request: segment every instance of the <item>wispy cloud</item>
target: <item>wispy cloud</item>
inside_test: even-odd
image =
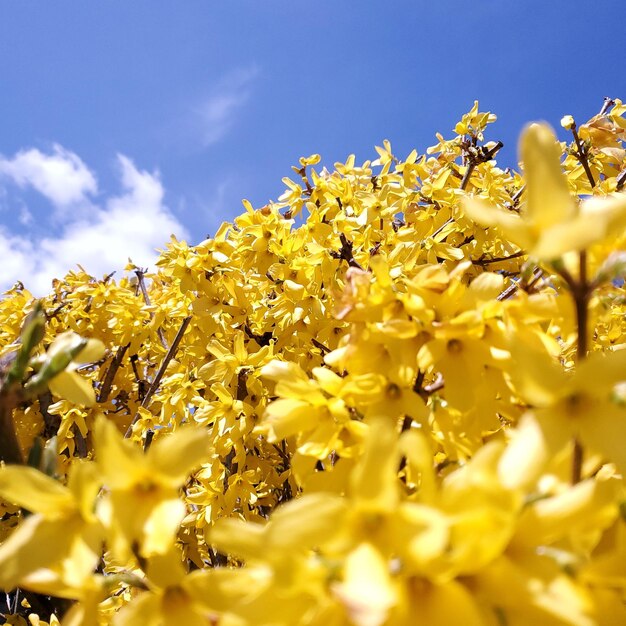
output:
[[[203,147],[207,147],[218,142],[229,132],[236,120],[237,115],[251,97],[253,83],[259,72],[257,66],[252,66],[245,68],[240,68],[225,75],[215,86],[204,100],[193,110],[200,130],[200,136]]]
[[[12,159],[0,155],[0,177],[6,177],[21,188],[31,187],[49,199],[57,211],[61,213],[71,206],[87,202],[88,197],[97,193],[97,179],[82,160],[74,153],[55,143],[51,154],[46,154],[35,148],[20,151]]]
[[[92,275],[100,277],[114,270],[122,270],[130,257],[136,265],[151,267],[157,257],[155,249],[164,245],[172,234],[182,237],[188,236],[185,228],[164,204],[164,189],[158,173],[139,170],[130,158],[118,154],[118,165],[122,189],[121,194],[104,200],[98,205],[92,205],[89,211],[77,213],[65,219],[57,237],[36,238],[12,233],[0,226],[0,249],[5,250],[4,261],[0,266],[0,290],[5,290],[19,280],[36,295],[42,295],[49,291],[53,277],[60,278],[79,264]],[[41,192],[52,200],[49,194]]]

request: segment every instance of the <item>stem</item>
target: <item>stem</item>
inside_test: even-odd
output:
[[[499,140],[492,148],[483,152],[478,155],[467,153],[464,156],[464,160],[467,156],[467,163],[466,170],[460,184],[460,190],[465,191],[477,164],[486,162],[491,160],[504,144]],[[435,238],[448,225],[454,221],[454,217],[450,217],[447,221],[442,224],[438,229],[429,236],[431,238]]]
[[[606,115],[611,107],[615,104],[615,102],[612,98],[608,97],[606,97],[605,96],[603,105],[599,113],[599,115]]]
[[[592,288],[588,282],[587,271],[587,254],[584,250],[579,253],[579,280],[572,284],[571,278],[567,281],[571,289],[575,304],[577,327],[577,363],[581,362],[586,358],[588,350],[588,303]],[[575,123],[572,128],[572,132],[577,148],[577,156],[593,189],[596,183],[589,165],[587,153],[581,141]],[[584,457],[584,452],[581,442],[575,437],[572,464],[572,484],[579,483],[582,477],[582,468]],[[615,102],[611,99],[606,97],[600,115],[604,115]]]
[[[331,352],[331,350],[315,338],[311,338],[311,343],[321,351],[323,355],[325,355]]]
[[[145,271],[137,267],[134,271],[138,281],[138,284],[141,290],[144,301],[149,308],[151,306],[151,302],[145,283]],[[157,334],[162,345],[167,351],[168,347],[163,331],[160,326],[157,330]],[[150,314],[151,319],[154,318],[154,314],[152,311]]]
[[[108,399],[116,373],[120,367],[125,354],[130,344],[118,347],[118,348],[108,368],[104,378],[99,392],[98,399],[98,403],[106,402]]]
[[[579,137],[575,124],[572,128],[572,132],[576,143],[577,149],[578,154],[577,155],[580,162],[590,183],[592,188],[595,187],[595,180],[591,171],[587,157],[587,154]]]
[[[483,266],[496,263],[509,261],[526,255],[525,251],[520,250],[520,251],[511,254],[511,255],[500,257],[495,257],[488,259],[480,259],[474,260],[471,262],[475,265]]]
[[[141,408],[145,408],[149,403],[152,397],[157,390],[168,365],[175,355],[178,349],[180,343],[191,320],[191,316],[187,316],[183,321],[174,340],[162,362],[160,367],[145,396],[141,404]],[[133,425],[137,422],[140,416],[140,412],[137,412],[130,424],[125,434],[125,438],[129,438],[132,434]]]
[[[514,195],[511,200],[512,201],[512,205],[515,209],[519,203],[519,201],[524,192],[526,188],[526,186],[524,183],[518,190]]]
[[[350,267],[354,267],[358,269],[363,270],[363,268],[356,260],[353,255],[353,243],[348,240],[345,234],[341,233],[340,236],[341,245],[341,249],[337,252],[331,250],[331,256],[337,259],[346,261]]]
[[[465,190],[468,184],[472,174],[476,166],[476,162],[472,159],[471,159],[468,164],[464,175],[460,185],[460,190]]]
[[[583,360],[586,356],[588,351],[588,339],[587,335],[588,313],[588,300],[587,261],[587,255],[586,251],[581,251],[579,255],[580,272],[579,275],[579,286],[578,291],[575,295],[578,339],[577,348],[577,357],[579,361]]]
[[[577,362],[580,363],[585,359],[588,351],[588,334],[587,330],[588,322],[588,303],[590,292],[587,277],[587,256],[586,251],[579,252],[579,278],[572,292],[574,299],[576,313],[577,331]],[[584,456],[584,451],[582,445],[579,440],[575,437],[572,464],[572,484],[577,484],[582,479],[582,468]]]
[[[19,443],[16,432],[12,414],[19,401],[19,396],[17,391],[12,390],[7,393],[0,393],[0,460],[8,464],[23,464],[24,460]]]
[[[511,297],[521,288],[527,290],[535,285],[543,276],[543,271],[539,268],[535,268],[531,279],[526,286],[522,285],[520,280],[514,282],[497,296],[496,300],[501,301],[506,300]]]

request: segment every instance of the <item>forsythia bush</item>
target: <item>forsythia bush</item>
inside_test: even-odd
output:
[[[19,283],[0,301],[0,454],[0,585],[6,593],[5,620],[12,624],[291,626],[489,626],[626,624],[626,294],[623,281],[626,265],[626,104],[608,99],[598,115],[578,127],[570,115],[561,120],[572,141],[560,144],[547,124],[530,124],[520,139],[521,173],[498,167],[494,159],[501,145],[482,136],[496,116],[473,109],[456,125],[454,137],[400,160],[386,141],[374,161],[357,165],[353,156],[328,172],[317,155],[302,159],[279,202],[255,209],[245,200],[245,213],[194,248],[174,238],[160,256],[156,274],[129,265],[130,278],[97,280],[80,270],[54,282],[52,294],[39,302]]]

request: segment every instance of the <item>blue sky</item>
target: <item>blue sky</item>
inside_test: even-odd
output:
[[[517,135],[526,122],[542,118],[555,125],[566,112],[583,122],[599,110],[604,96],[626,98],[623,51],[626,43],[626,2],[622,0],[478,0],[396,1],[196,0],[8,1],[0,2],[0,194],[0,290],[20,279],[39,294],[47,291],[52,275],[61,275],[80,262],[97,277],[124,266],[129,255],[138,264],[149,265],[172,232],[195,244],[242,211],[242,197],[259,206],[283,193],[282,179],[300,156],[319,152],[328,167],[355,152],[358,161],[375,158],[374,146],[389,138],[396,154],[404,157],[415,147],[421,153],[435,142],[435,131],[451,137],[454,124],[477,98],[482,108],[499,115],[491,138],[505,141],[500,163],[515,165]]]

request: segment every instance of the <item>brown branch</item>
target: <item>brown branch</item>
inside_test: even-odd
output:
[[[283,470],[285,471],[290,468],[291,462],[290,458],[286,452],[285,440],[282,440],[282,447],[277,444],[272,444],[275,449],[281,458],[283,465]]]
[[[237,378],[237,386],[236,399],[239,401],[244,401],[248,394],[247,383],[247,379],[249,375],[249,370],[246,368],[241,368],[238,373]]]
[[[144,453],[148,451],[152,443],[154,436],[154,430],[150,429],[148,429],[145,436],[144,445],[143,450],[144,448]]]
[[[40,394],[37,399],[38,399],[40,411],[44,422],[44,428],[42,434],[43,438],[47,440],[57,435],[61,422],[61,416],[51,414],[47,411],[52,403],[52,396],[49,390],[46,390]]]
[[[350,267],[354,267],[363,271],[363,268],[356,260],[353,255],[353,243],[349,241],[344,233],[340,234],[341,247],[339,251],[331,251],[330,254],[333,258],[346,261]]]
[[[576,125],[574,122],[571,129],[577,148],[577,153],[576,155],[583,168],[592,188],[595,187],[596,183],[592,173],[589,165],[587,152],[582,143],[578,134]]]
[[[518,203],[526,188],[526,186],[524,183],[519,189],[513,196],[511,199],[513,207],[517,207]]]
[[[588,319],[588,305],[593,289],[593,285],[589,283],[587,275],[587,254],[585,250],[579,252],[579,275],[578,280],[574,279],[564,267],[559,272],[566,282],[571,292],[575,306],[577,326],[577,362],[579,363],[586,358],[588,350],[588,339],[587,335]],[[578,438],[574,438],[573,444],[572,469],[572,475],[571,480],[572,484],[578,484],[582,478],[582,470],[584,458],[584,449]],[[592,188],[597,184],[591,172],[588,160],[588,154],[582,143],[578,134],[575,122],[571,129],[577,148],[577,157],[583,168]],[[606,97],[599,115],[605,115],[614,102],[611,98]],[[618,178],[616,190],[620,190],[626,180],[626,173],[622,173]]]
[[[535,285],[538,280],[543,276],[543,272],[540,268],[536,268],[533,272],[533,278],[527,285],[523,285],[521,281],[517,281],[513,283],[498,295],[496,299],[499,301],[503,301],[509,298],[515,294],[520,287],[527,289]]]
[[[17,406],[19,398],[18,394],[16,390],[9,390],[8,393],[0,392],[0,460],[8,464],[23,464],[24,460],[16,433],[13,417],[13,409]]]
[[[476,165],[476,163],[472,158],[468,164],[465,172],[461,181],[460,188],[461,190],[465,190],[468,184]]]
[[[435,381],[429,385],[424,386],[424,390],[426,394],[431,395],[437,391],[443,389],[445,385],[443,375],[439,373]]]
[[[508,287],[498,295],[496,299],[499,301],[503,301],[509,298],[514,295],[519,288],[519,281],[514,282]]]
[[[543,272],[540,268],[533,276],[533,278],[526,284],[522,284],[522,288],[528,293],[531,293],[532,288],[536,285],[536,284],[543,276]]]
[[[605,115],[609,112],[608,111],[615,103],[614,99],[611,98],[607,96],[604,99],[603,105],[599,113],[599,115]]]
[[[329,353],[332,351],[315,338],[311,338],[311,343],[316,347],[321,350],[324,355]]]
[[[495,257],[488,259],[480,259],[474,260],[471,262],[475,265],[483,266],[496,263],[503,262],[518,258],[526,255],[526,253],[521,250],[508,256],[502,257]]]
[[[454,217],[450,217],[439,228],[430,235],[430,238],[434,238],[444,230],[446,226],[450,224],[454,221]]]
[[[138,282],[144,301],[149,308],[151,306],[151,302],[145,283],[145,271],[139,268],[135,268],[134,272],[137,277]],[[162,345],[167,351],[168,345],[161,327],[157,328],[157,334]],[[150,315],[151,319],[155,316],[151,311]]]
[[[139,358],[137,354],[130,356],[131,365],[137,386],[137,393],[140,403],[142,402],[149,388],[149,383],[145,380],[141,378],[138,371],[137,362]]]
[[[405,432],[411,429],[413,421],[413,419],[411,416],[405,415],[401,428],[401,432]],[[406,463],[406,459],[407,458],[403,457],[404,463]],[[404,468],[403,467],[402,460],[400,469]]]
[[[174,357],[178,349],[179,345],[192,318],[188,315],[183,321],[172,344],[164,358],[158,371],[140,406],[144,408],[148,405],[152,397],[157,390],[164,374],[170,362]],[[125,434],[125,438],[131,437],[132,432],[132,427],[138,420],[140,415],[139,410],[131,422]]]
[[[115,376],[121,364],[125,354],[130,344],[126,344],[126,345],[118,347],[117,351],[108,368],[104,377],[98,396],[98,403],[107,402]]]
[[[88,449],[87,442],[85,438],[80,431],[76,423],[72,424],[72,432],[75,444],[75,451],[79,458],[86,458],[88,454]]]
[[[422,387],[425,376],[424,371],[420,369],[417,374],[416,378],[414,382],[413,389],[414,392],[420,395],[423,391]]]
[[[588,350],[588,304],[591,294],[591,290],[589,286],[587,274],[587,252],[584,250],[579,253],[579,279],[575,283],[572,289],[576,313],[577,327],[577,362],[580,363],[586,358]],[[575,437],[574,442],[572,465],[572,484],[577,484],[582,478],[582,471],[584,452],[581,442]]]
[[[577,363],[581,362],[586,358],[588,350],[588,305],[593,289],[593,285],[589,283],[587,272],[587,252],[583,249],[579,254],[579,274],[578,279],[573,278],[565,268],[561,268],[560,274],[566,282],[571,292],[575,307],[577,327]],[[571,483],[576,484],[581,481],[584,456],[584,449],[579,439],[575,437],[573,443],[572,470]],[[596,182],[591,172],[588,160],[588,153],[582,143],[578,134],[575,122],[571,129],[577,148],[577,157],[584,170],[592,188],[596,187]],[[600,115],[604,115],[614,103],[611,98],[605,98]]]
[[[482,150],[476,154],[472,152],[465,152],[464,157],[467,157],[468,161],[467,167],[463,177],[459,189],[465,190],[470,180],[472,174],[477,164],[489,161],[495,156],[496,152],[502,148],[504,144],[500,140],[491,148],[486,150]],[[451,217],[433,233],[429,236],[432,238],[436,237],[445,227],[454,221],[454,217]]]

